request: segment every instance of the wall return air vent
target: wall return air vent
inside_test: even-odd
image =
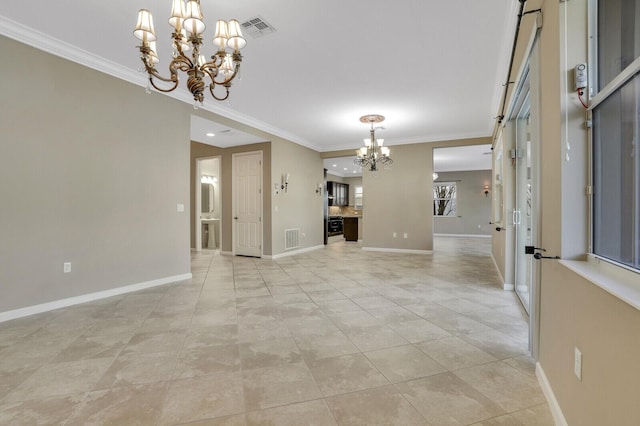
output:
[[[285,250],[287,250],[294,249],[299,247],[299,236],[300,230],[298,229],[286,229],[285,232]]]
[[[276,31],[276,30],[272,25],[267,22],[260,16],[256,16],[256,17],[249,19],[241,24],[242,30],[244,33],[250,35],[253,39],[258,38],[267,35]]]

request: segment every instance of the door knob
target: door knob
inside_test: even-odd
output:
[[[238,217],[237,216],[232,219],[237,220],[238,220]]]

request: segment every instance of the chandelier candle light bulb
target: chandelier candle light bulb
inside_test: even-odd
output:
[[[139,11],[136,27],[132,33],[142,42],[138,47],[150,83],[157,91],[168,92],[177,89],[179,81],[178,72],[187,73],[187,86],[197,103],[204,102],[204,91],[207,86],[213,98],[220,101],[226,100],[229,96],[232,82],[238,75],[242,58],[240,51],[247,45],[242,33],[240,24],[235,18],[229,21],[217,20],[213,43],[219,49],[208,62],[200,52],[203,41],[202,34],[206,28],[199,0],[174,0],[168,22],[175,29],[172,34],[174,53],[168,68],[170,73],[169,77],[163,77],[155,67],[159,62],[155,44],[156,36],[151,13],[144,8]],[[189,57],[184,53],[191,51]],[[163,82],[158,85],[157,80]]]

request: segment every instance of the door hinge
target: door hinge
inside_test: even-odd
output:
[[[587,185],[589,186],[586,186],[586,195],[592,195],[593,193],[593,187],[591,185]]]
[[[261,222],[261,217],[260,218],[259,216],[258,221]]]

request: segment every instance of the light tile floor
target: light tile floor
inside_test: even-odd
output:
[[[19,424],[208,425],[344,425],[363,424],[396,425],[553,425],[552,418],[534,374],[534,364],[527,355],[527,321],[513,293],[501,291],[490,255],[490,239],[436,238],[433,256],[363,252],[357,243],[337,242],[317,251],[276,260],[221,256],[212,252],[193,253],[191,280],[54,311],[0,324],[0,424]]]

